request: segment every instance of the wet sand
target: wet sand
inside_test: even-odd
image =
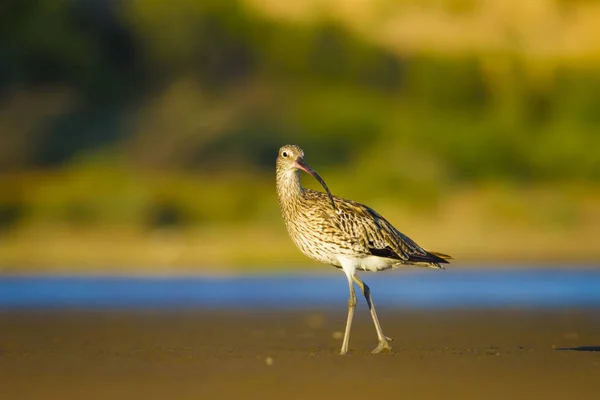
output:
[[[345,318],[344,306],[338,310],[248,311],[233,310],[222,312],[196,310],[180,311],[61,311],[43,312],[21,311],[0,312],[0,399],[377,399],[597,399],[600,392],[600,311],[409,311],[383,310],[380,316],[385,333],[394,338],[392,354],[370,355],[377,342],[368,312],[362,307],[358,307],[350,343],[352,353],[346,357],[338,355]]]

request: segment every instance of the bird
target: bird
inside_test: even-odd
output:
[[[381,215],[370,207],[355,201],[332,195],[328,187],[319,174],[305,163],[303,150],[296,145],[287,144],[280,148],[276,160],[276,188],[279,207],[288,233],[294,243],[305,256],[322,263],[331,265],[343,271],[347,279],[349,287],[348,312],[340,355],[348,354],[350,333],[356,305],[356,297],[354,283],[359,287],[367,303],[379,341],[372,353],[391,351],[390,338],[384,335],[377,315],[369,286],[357,275],[357,271],[376,272],[411,265],[441,269],[453,258],[446,254],[426,250],[396,228]],[[300,180],[300,170],[308,173],[320,183],[326,192],[316,191],[302,186]]]

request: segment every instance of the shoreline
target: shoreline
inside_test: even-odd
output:
[[[205,278],[224,278],[270,276],[292,276],[296,275],[311,276],[323,276],[338,275],[339,271],[331,266],[312,263],[283,266],[270,266],[260,267],[252,265],[247,267],[236,265],[194,265],[190,264],[173,266],[169,265],[152,266],[144,265],[125,265],[118,263],[96,265],[90,266],[70,263],[58,266],[36,265],[16,265],[8,263],[0,266],[0,278],[21,277],[81,277],[85,278],[106,277],[172,278],[182,277]],[[481,262],[473,261],[455,262],[446,267],[444,273],[451,271],[500,271],[504,272],[517,271],[591,271],[600,270],[600,260],[593,259],[584,261],[528,262]],[[395,270],[383,271],[383,275],[400,271],[419,272],[420,268],[412,266]],[[374,274],[370,272],[362,272],[368,276]]]

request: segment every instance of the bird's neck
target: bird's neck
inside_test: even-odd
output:
[[[284,213],[288,213],[296,209],[296,205],[300,202],[304,191],[304,189],[301,185],[300,180],[299,171],[278,171],[276,181],[278,200],[281,208]]]

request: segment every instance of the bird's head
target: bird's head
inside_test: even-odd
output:
[[[299,147],[295,145],[285,145],[280,148],[277,159],[277,166],[278,170],[283,171],[290,173],[294,172],[299,169],[307,172],[313,175],[314,171],[307,166],[304,162],[304,154],[303,150]]]
[[[315,178],[323,187],[330,198],[332,204],[335,210],[335,204],[331,192],[321,177],[311,168],[304,162],[304,153],[302,149],[295,145],[285,145],[280,148],[277,159],[277,171],[289,176],[296,173],[296,171],[301,170],[306,172]]]

